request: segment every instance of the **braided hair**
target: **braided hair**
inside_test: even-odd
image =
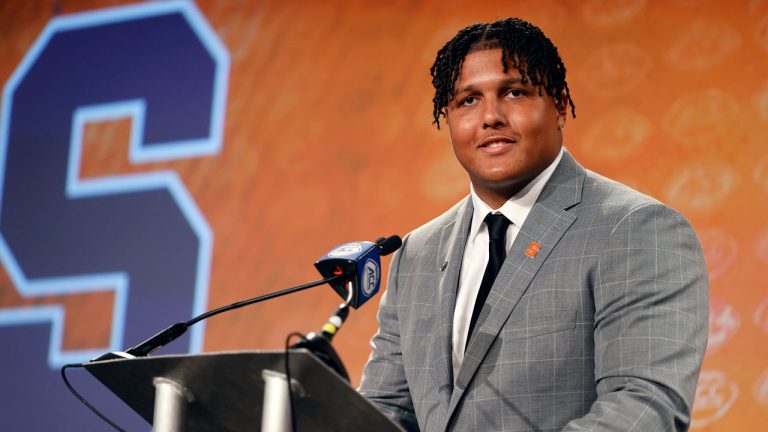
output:
[[[455,96],[455,84],[459,76],[464,59],[470,53],[483,50],[500,48],[502,52],[502,64],[504,72],[508,72],[510,64],[519,71],[523,84],[529,81],[538,88],[541,96],[542,87],[549,96],[559,100],[564,91],[571,109],[572,115],[575,119],[575,107],[565,78],[566,70],[555,46],[537,26],[517,18],[509,18],[489,23],[480,23],[469,26],[461,30],[439,50],[430,71],[435,92],[433,99],[433,122],[440,129],[439,116],[445,117],[445,109]]]

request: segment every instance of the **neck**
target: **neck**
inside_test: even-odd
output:
[[[497,185],[490,187],[473,181],[472,184],[474,190],[478,197],[492,209],[496,210],[503,206],[505,202],[520,192],[530,181],[520,184],[509,185],[505,187],[501,187]]]

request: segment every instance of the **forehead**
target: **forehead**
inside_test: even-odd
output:
[[[468,53],[464,59],[457,79],[454,84],[456,88],[475,82],[494,78],[494,77],[507,79],[512,78],[520,79],[520,74],[518,70],[510,61],[503,59],[503,53],[501,49],[487,49]],[[504,71],[504,62],[506,61],[507,71]]]

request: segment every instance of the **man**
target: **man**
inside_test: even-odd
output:
[[[554,45],[537,27],[516,18],[464,28],[440,50],[432,68],[435,124],[444,115],[456,157],[471,180],[471,195],[436,219],[410,233],[392,263],[387,291],[379,307],[379,330],[372,340],[372,352],[359,391],[406,430],[509,431],[651,431],[684,430],[688,427],[695,388],[705,347],[708,316],[708,286],[705,264],[696,235],[682,216],[655,200],[582,168],[562,146],[566,114],[576,112],[565,79],[565,68]]]

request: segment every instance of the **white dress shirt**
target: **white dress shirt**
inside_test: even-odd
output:
[[[453,374],[455,383],[463,359],[469,326],[476,299],[488,260],[489,248],[489,238],[487,225],[483,222],[488,213],[501,213],[512,222],[506,233],[506,249],[508,253],[520,229],[535,203],[544,187],[560,161],[564,150],[561,148],[560,152],[552,163],[519,192],[508,200],[498,209],[492,209],[478,197],[471,184],[471,198],[473,206],[473,214],[468,238],[463,257],[455,309],[453,318],[452,349]]]

